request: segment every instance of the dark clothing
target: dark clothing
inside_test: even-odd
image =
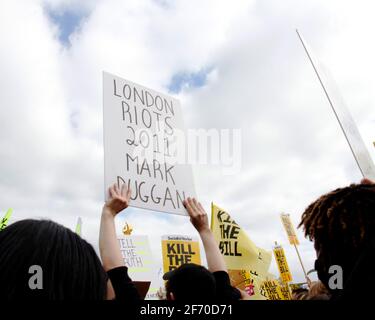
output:
[[[213,273],[214,276],[216,281],[216,300],[226,303],[231,303],[240,299],[241,295],[239,290],[231,286],[230,279],[228,273],[224,271],[218,271]]]
[[[125,302],[129,305],[133,305],[139,302],[141,299],[137,290],[131,279],[128,274],[128,269],[126,266],[122,266],[109,270],[107,273],[111,282],[116,296],[115,300]]]
[[[341,301],[372,300],[374,296],[373,289],[375,285],[375,275],[374,271],[375,263],[375,237],[369,243],[360,255],[351,271],[349,268],[343,268],[343,273],[344,281],[343,290],[337,289],[331,291],[332,296],[331,300]]]
[[[116,298],[115,299],[122,302],[126,302],[128,305],[132,305],[138,303],[141,299],[139,294],[136,288],[128,274],[128,268],[125,266],[110,269],[107,273],[112,284],[115,294]],[[211,274],[215,277],[216,291],[216,297],[212,297],[212,301],[213,300],[225,303],[231,303],[240,299],[241,295],[239,291],[235,288],[231,286],[229,276],[227,272],[223,271],[218,271]],[[194,289],[192,293],[192,297],[194,300]],[[206,297],[210,300],[210,297]]]

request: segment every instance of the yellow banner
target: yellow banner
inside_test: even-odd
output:
[[[289,241],[291,245],[299,245],[299,242],[292,223],[289,214],[281,214],[281,219],[284,227],[288,236]]]
[[[163,267],[164,273],[168,272],[177,268],[181,265],[187,263],[194,263],[200,265],[201,263],[199,243],[198,241],[194,241],[192,238],[185,236],[176,236],[173,235],[169,236],[162,236],[162,245]]]
[[[292,277],[286,258],[283,248],[280,246],[275,246],[273,250],[274,256],[277,263],[278,268],[280,275],[281,278],[284,283],[287,283],[292,281]]]
[[[244,231],[230,216],[227,212],[212,203],[211,229],[227,264],[228,269],[237,270],[246,270],[258,277],[266,279],[272,256],[271,252],[257,247],[250,239]]]

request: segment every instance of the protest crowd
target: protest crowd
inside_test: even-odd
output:
[[[102,211],[99,240],[100,259],[91,245],[74,232],[52,221],[42,220],[21,220],[9,225],[0,232],[0,300],[6,300],[106,300],[118,300],[127,304],[135,304],[143,299],[129,275],[121,254],[115,230],[115,218],[118,213],[126,209],[130,203],[131,191],[125,183],[112,185],[108,190],[109,194]],[[360,183],[337,189],[321,196],[303,211],[299,227],[303,228],[306,237],[313,241],[317,256],[315,266],[320,281],[309,283],[308,288],[299,288],[292,291],[292,300],[351,300],[371,296],[371,291],[375,283],[373,264],[375,256],[375,184],[372,180],[364,179]],[[165,299],[183,302],[195,301],[203,303],[216,302],[231,303],[238,300],[249,300],[249,294],[232,286],[224,258],[210,228],[207,215],[200,202],[193,198],[188,198],[183,202],[192,223],[198,233],[206,252],[207,268],[193,263],[186,263],[164,274],[165,286]],[[28,272],[31,265],[43,265],[43,290],[30,290],[29,282],[30,276]],[[343,287],[338,289],[330,285],[330,266],[340,266],[343,271]]]

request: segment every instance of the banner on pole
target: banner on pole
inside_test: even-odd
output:
[[[284,283],[288,283],[292,281],[292,277],[287,261],[284,250],[280,245],[274,247],[273,251],[275,259],[276,260],[281,279]]]
[[[371,179],[375,181],[375,166],[368,151],[360,133],[355,123],[351,114],[348,109],[336,84],[328,69],[315,57],[300,33],[297,29],[297,34],[313,67],[330,105],[338,121],[340,126],[363,177]]]
[[[282,223],[287,234],[289,241],[291,245],[299,245],[299,241],[296,234],[295,230],[291,221],[290,216],[289,214],[283,214],[282,212],[281,217]]]

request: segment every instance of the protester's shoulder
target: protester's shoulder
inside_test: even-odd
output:
[[[107,271],[108,276],[111,280],[114,279],[130,279],[128,273],[128,268],[125,266],[118,266],[120,267],[116,267]]]
[[[135,303],[141,300],[141,298],[133,282],[128,274],[128,268],[125,266],[120,266],[107,271],[107,273],[113,287],[116,299],[120,301],[126,302],[129,304]]]
[[[216,280],[217,281],[224,281],[228,283],[230,283],[230,278],[228,272],[224,271],[216,271],[212,273]]]
[[[214,277],[216,282],[217,292],[217,298],[223,300],[232,302],[240,299],[241,295],[240,291],[231,285],[230,278],[228,272],[224,271],[217,271],[212,273]]]

